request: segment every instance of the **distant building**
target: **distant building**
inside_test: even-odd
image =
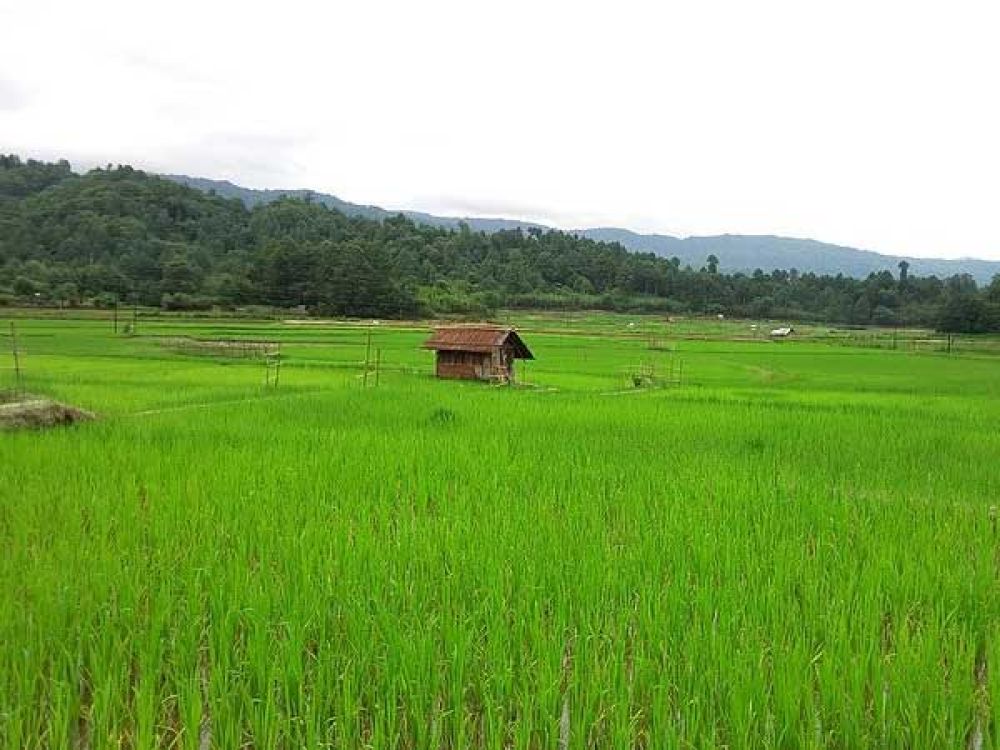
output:
[[[773,338],[785,338],[791,335],[794,331],[794,327],[780,327],[774,329],[770,331],[770,336]]]
[[[436,377],[441,378],[481,380],[514,383],[514,359],[534,359],[533,355],[513,328],[490,326],[457,326],[436,329],[431,338],[423,346],[436,352]]]

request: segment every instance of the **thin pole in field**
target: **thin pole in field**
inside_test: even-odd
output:
[[[281,342],[265,342],[258,345],[259,350],[262,354],[263,363],[265,367],[265,387],[277,388],[279,383],[281,360]]]
[[[376,349],[375,362],[375,386],[378,387],[380,378],[380,370],[381,348]]]
[[[564,695],[562,709],[560,716],[558,746],[559,750],[568,750],[570,744],[571,726],[570,722],[571,720],[568,695]]]
[[[118,310],[119,302],[116,296],[114,303],[113,310],[113,331],[116,335],[118,332]]]
[[[371,329],[369,325],[366,340],[366,348],[364,365],[363,384],[366,388],[367,386],[369,369],[370,369],[371,353]]]
[[[21,393],[22,389],[22,376],[20,367],[19,354],[17,343],[16,330],[15,322],[11,320],[10,325],[11,345],[15,374],[15,393]]]

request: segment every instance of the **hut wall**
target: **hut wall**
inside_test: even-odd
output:
[[[514,366],[515,360],[513,347],[506,345],[505,346],[496,348],[493,353],[492,362],[494,369],[494,377],[499,378],[503,373],[503,377],[514,383]]]
[[[438,378],[465,379],[489,379],[493,377],[492,355],[487,353],[456,351],[443,351],[437,351],[436,374]]]

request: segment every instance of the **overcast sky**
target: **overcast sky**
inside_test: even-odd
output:
[[[0,150],[43,159],[66,157],[79,169],[107,162],[222,179],[253,187],[306,187],[356,202],[450,214],[520,217],[567,228],[611,225],[672,234],[763,233],[815,238],[899,255],[1000,258],[1000,96],[1000,2],[950,0],[939,2],[868,0],[691,0],[687,2],[404,1],[324,2],[145,2],[0,0]]]

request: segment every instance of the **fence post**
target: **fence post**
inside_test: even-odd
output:
[[[367,387],[369,370],[370,369],[371,345],[371,329],[369,325],[367,332],[365,357],[363,369],[363,387]]]
[[[19,359],[19,353],[17,344],[16,329],[15,323],[12,319],[10,323],[12,355],[13,359],[15,374],[15,394],[18,395],[23,391],[22,382],[22,378]]]

